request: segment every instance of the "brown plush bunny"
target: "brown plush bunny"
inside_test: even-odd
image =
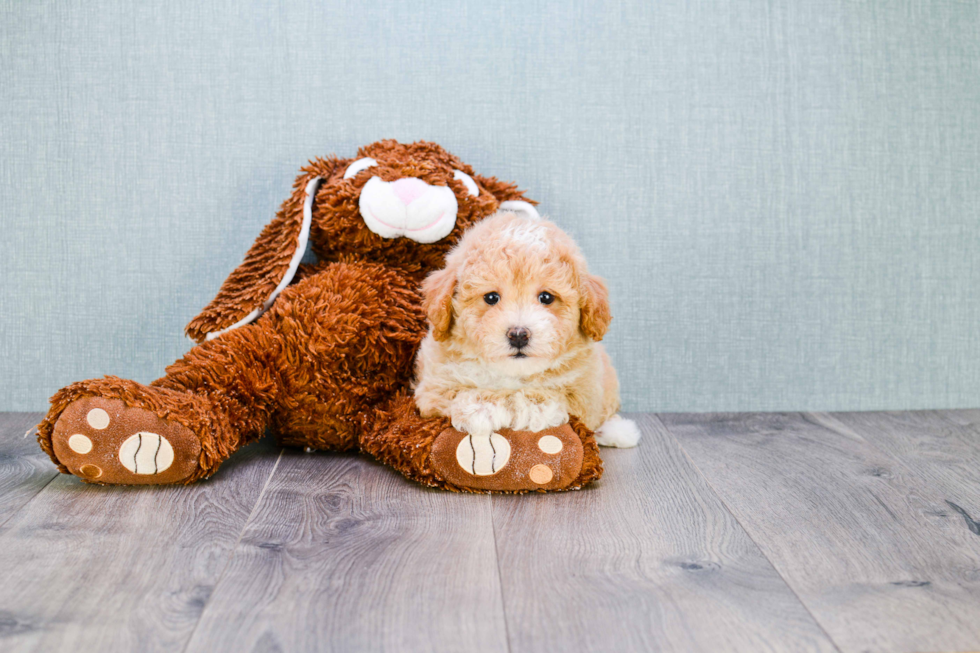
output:
[[[563,443],[562,453],[544,453],[534,446],[541,434],[511,433],[514,462],[494,477],[470,475],[456,459],[462,436],[444,419],[420,419],[409,389],[415,353],[427,329],[419,288],[422,278],[443,265],[445,255],[467,227],[503,208],[537,213],[515,185],[481,175],[434,143],[401,144],[387,139],[359,149],[357,159],[319,158],[301,170],[292,194],[209,305],[187,325],[187,334],[199,343],[149,386],[115,377],[76,382],[53,395],[50,410],[38,429],[39,443],[63,472],[100,484],[189,483],[213,474],[232,453],[272,429],[281,444],[328,450],[362,449],[415,480],[447,489],[513,491],[571,489],[598,478],[602,468],[592,434],[574,419],[555,433]],[[528,478],[527,469],[545,464],[555,473],[545,482]],[[308,241],[321,262],[312,266],[299,265]]]

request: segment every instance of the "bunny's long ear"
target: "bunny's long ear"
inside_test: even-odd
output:
[[[185,330],[188,336],[197,342],[215,338],[227,331],[252,322],[271,306],[278,295],[291,281],[305,252],[311,226],[313,201],[322,179],[329,177],[338,163],[336,159],[314,161],[297,180],[291,197],[285,201],[276,216],[264,229],[247,254],[243,263],[230,274],[215,297],[200,314],[189,323]]]

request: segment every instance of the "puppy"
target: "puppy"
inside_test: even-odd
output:
[[[640,435],[635,423],[617,416],[620,405],[618,378],[601,341],[611,320],[606,283],[589,273],[583,256],[574,241],[553,223],[509,213],[499,213],[471,227],[447,256],[445,268],[428,276],[422,286],[424,306],[431,328],[423,341],[416,362],[415,400],[423,416],[449,416],[454,427],[473,436],[488,436],[502,428],[536,431],[564,424],[572,414],[596,433],[596,441],[603,446],[630,447],[637,445]]]

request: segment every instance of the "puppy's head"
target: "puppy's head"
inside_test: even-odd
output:
[[[611,320],[606,287],[601,279],[589,273],[583,256],[572,239],[551,222],[536,220],[510,213],[500,213],[479,223],[467,231],[456,248],[447,256],[445,268],[429,276],[423,286],[424,306],[431,324],[434,338],[464,358],[475,359],[501,371],[516,375],[525,375],[547,370],[571,350],[602,339]]]

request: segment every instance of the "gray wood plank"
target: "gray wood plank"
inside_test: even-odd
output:
[[[25,433],[39,422],[43,417],[43,413],[0,413],[0,526],[7,521],[59,474],[58,470],[40,448],[33,434],[25,437]]]
[[[829,428],[814,416],[795,414],[744,414],[736,415],[662,415],[662,419],[727,506],[843,651],[964,651],[980,649],[980,539],[951,517],[943,496],[890,455],[866,441],[853,430]]]
[[[945,410],[936,411],[837,413],[832,414],[814,413],[813,419],[830,428],[844,433],[853,432],[879,448],[888,452],[943,496],[948,508],[948,516],[980,537],[980,434],[980,410]]]
[[[69,475],[60,475],[0,529],[0,569],[4,570],[0,591],[0,646],[5,651],[173,651],[184,647],[277,461],[277,450],[268,443],[253,445],[232,458],[213,478],[188,487],[104,487],[88,485]]]
[[[494,521],[511,651],[573,650],[578,651],[749,651],[833,651],[833,644],[707,484],[659,422],[651,416],[636,416],[645,435],[638,449],[602,451],[606,471],[599,484],[576,493],[493,497]]]
[[[507,644],[494,549],[489,497],[423,489],[384,467],[359,455],[315,454],[287,451],[240,543],[228,571],[211,598],[187,650],[192,651],[306,651],[505,651]]]

